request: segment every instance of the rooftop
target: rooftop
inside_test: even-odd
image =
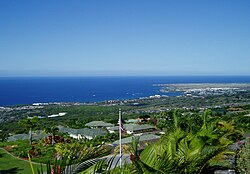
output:
[[[100,136],[107,134],[107,132],[101,129],[95,128],[97,129],[91,129],[87,128],[79,129],[66,128],[61,126],[60,128],[59,126],[59,131],[65,133],[76,135],[80,135],[93,137]]]
[[[146,141],[155,140],[160,138],[161,137],[153,134],[145,134],[147,135],[143,135],[139,136],[139,142]],[[122,144],[128,144],[132,142],[132,138],[134,137],[138,137],[136,136],[133,136],[129,137],[122,139]],[[118,140],[114,142],[112,143],[116,145],[120,144],[119,143],[119,140]]]
[[[12,141],[23,140],[28,140],[30,136],[29,134],[15,134],[17,135],[13,135],[9,137],[8,136],[8,141]],[[34,140],[38,140],[44,138],[48,136],[48,134],[33,133],[32,134],[32,139]]]
[[[114,127],[110,127],[109,130],[116,131],[120,130],[119,129],[119,126],[112,126]]]
[[[154,129],[154,126],[147,124],[141,124],[143,125],[135,124],[124,124],[124,126],[125,130],[133,132],[133,131],[137,131],[150,129]]]
[[[110,127],[115,126],[113,124],[104,122],[102,121],[93,121],[91,122],[90,122],[86,124],[85,125],[85,126],[92,127]]]

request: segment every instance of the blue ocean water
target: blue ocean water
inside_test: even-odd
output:
[[[153,86],[153,84],[189,83],[250,83],[250,76],[187,76],[183,77],[179,76],[175,77],[170,77],[14,77],[4,77],[0,78],[0,106],[4,106],[22,104],[30,104],[38,102],[95,102],[107,100],[126,99],[131,99],[151,96],[149,95],[164,94],[159,92],[160,87]],[[177,93],[167,93],[171,96],[180,95]]]

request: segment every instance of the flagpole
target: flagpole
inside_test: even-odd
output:
[[[119,161],[120,165],[120,169],[122,165],[122,158],[121,160],[122,156],[122,147],[121,136],[122,138],[121,134],[122,130],[121,131],[122,128],[121,123],[122,125],[121,114],[121,109],[119,109],[119,141],[120,155]]]

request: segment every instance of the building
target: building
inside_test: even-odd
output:
[[[135,124],[124,124],[123,126],[127,133],[128,134],[133,134],[146,132],[153,131],[155,130],[154,126],[147,124],[141,124],[143,125]]]
[[[124,122],[129,123],[135,123],[133,124],[138,123],[138,119],[129,119]]]
[[[70,137],[77,139],[92,139],[98,136],[103,136],[107,134],[107,131],[106,131],[102,129],[97,128],[89,129],[90,128],[77,129],[67,128],[60,126],[59,129],[59,131],[64,133],[68,133]]]
[[[90,122],[84,125],[91,128],[106,128],[106,129],[115,126],[113,124],[104,122],[102,121],[94,121]]]
[[[110,133],[114,133],[119,131],[119,126],[112,126],[114,127],[110,127],[107,129],[109,132]]]
[[[11,141],[24,140],[29,140],[30,136],[30,134],[15,134],[17,135],[13,135],[9,137],[8,137],[7,141]],[[44,138],[45,138],[50,134],[44,134],[40,132],[42,131],[36,131],[38,132],[33,132],[32,135],[32,139],[34,140],[38,140]]]
[[[139,137],[139,142],[150,141],[155,141],[159,139],[161,137],[153,134],[145,134],[147,135],[135,136],[125,138],[122,139],[122,144],[130,144],[132,142],[133,138],[134,137]],[[111,144],[115,145],[119,145],[119,140],[116,141]]]

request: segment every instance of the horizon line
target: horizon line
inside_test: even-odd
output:
[[[71,78],[69,77],[250,77],[250,74],[245,74],[241,75],[237,74],[229,74],[223,75],[219,74],[215,74],[195,75],[191,74],[189,75],[18,75],[11,75],[1,76],[0,74],[0,78],[35,78],[52,78],[60,77],[62,78],[67,77]]]

